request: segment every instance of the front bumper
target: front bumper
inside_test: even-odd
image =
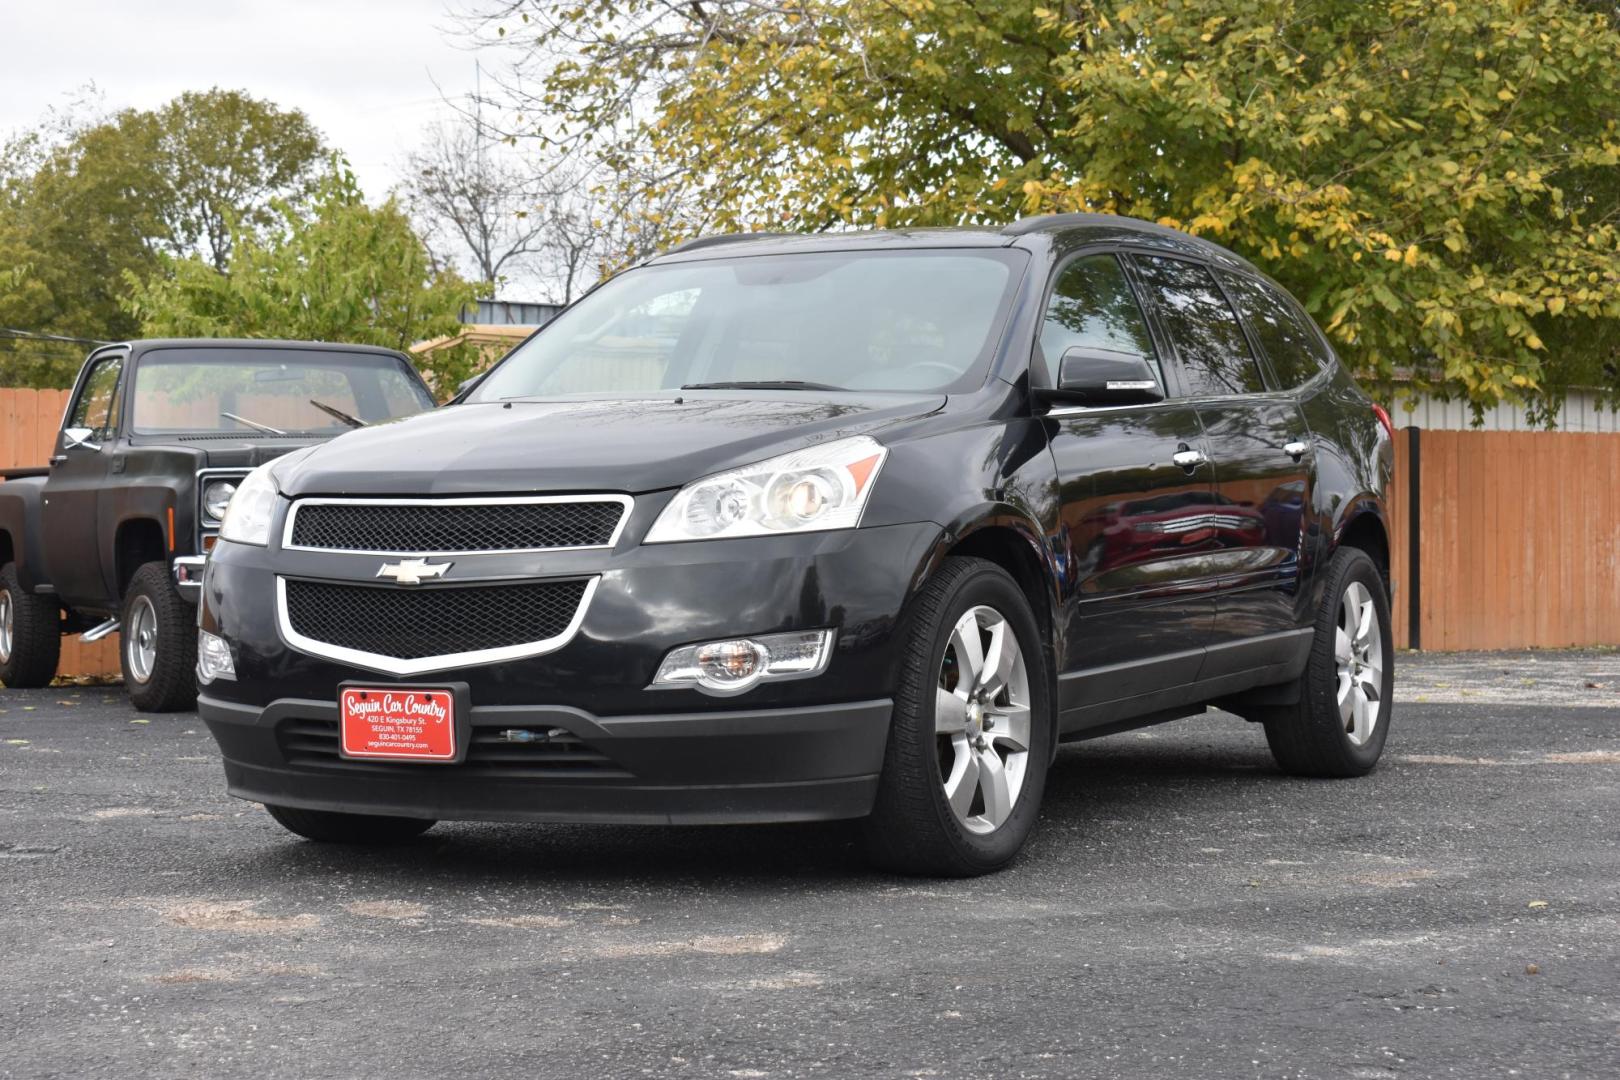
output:
[[[336,730],[337,708],[333,702],[283,698],[262,709],[202,696],[198,709],[223,751],[229,794],[252,801],[320,810],[452,820],[702,824],[828,820],[869,814],[883,757],[890,701],[768,710],[731,709],[707,713],[598,717],[576,709],[553,707],[473,706],[471,713],[472,748],[463,762],[452,765],[363,762],[341,759],[321,732]],[[554,743],[501,745],[499,732],[514,728],[567,732]]]
[[[179,556],[172,561],[171,569],[176,588],[181,597],[193,603],[197,602],[201,595],[206,562],[206,556]]]
[[[626,541],[613,550],[458,560],[457,580],[534,580],[548,576],[595,576],[595,594],[569,641],[544,655],[404,676],[359,668],[287,644],[277,615],[277,579],[288,576],[352,582],[376,575],[379,558],[218,545],[210,556],[200,615],[200,627],[225,638],[233,649],[236,678],[207,685],[198,707],[223,750],[230,792],[246,799],[307,808],[453,819],[645,822],[749,822],[849,818],[869,813],[886,742],[903,610],[941,529],[920,523],[840,532],[645,546]],[[488,751],[459,765],[357,763],[336,758],[337,687],[347,680],[376,685],[465,685],[475,743]],[[765,682],[736,697],[714,697],[692,689],[647,688],[667,652],[694,642],[828,627],[836,630],[832,655],[824,674],[796,681]],[[560,733],[557,764],[575,766],[560,747],[579,745],[589,767],[553,769],[500,741],[500,732],[513,728]]]

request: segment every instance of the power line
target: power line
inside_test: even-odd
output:
[[[28,331],[5,327],[0,327],[0,335],[22,339],[74,344],[97,345],[107,345],[113,342],[96,339],[92,339]]]

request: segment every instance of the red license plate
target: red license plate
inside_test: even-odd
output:
[[[456,722],[453,692],[439,689],[343,687],[340,692],[340,749],[343,757],[352,759],[451,762],[457,758]]]

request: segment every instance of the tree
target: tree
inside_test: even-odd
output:
[[[201,255],[220,270],[229,263],[232,218],[240,231],[251,232],[273,221],[270,200],[306,198],[324,154],[319,137],[301,111],[285,111],[236,91],[185,93],[154,112],[130,110],[102,116],[93,97],[47,115],[40,124],[0,147],[0,277],[26,266],[29,272],[0,294],[1,325],[88,339],[116,340],[134,336],[140,327],[122,304],[126,276],[146,277],[159,269],[161,256]],[[0,385],[67,386],[84,352],[74,347],[12,344],[0,349]]]
[[[1482,403],[1523,395],[1554,407],[1562,386],[1596,381],[1620,393],[1620,32],[1611,5],[1565,0],[1181,0],[1155,4],[1054,0],[1047,6],[952,0],[705,0],[486,0],[484,14],[507,41],[523,40],[512,101],[526,115],[561,114],[570,138],[614,148],[643,147],[662,168],[643,185],[651,193],[673,182],[696,185],[719,226],[805,229],[1005,222],[1025,213],[1087,209],[1159,220],[1207,235],[1249,256],[1300,295],[1362,375],[1387,380],[1399,370]]]
[[[678,190],[649,191],[647,185],[632,182],[628,173],[564,148],[543,146],[525,156],[514,150],[474,112],[457,124],[430,128],[425,145],[406,157],[404,195],[415,219],[422,225],[429,247],[447,263],[468,259],[477,277],[491,289],[508,276],[539,280],[552,289],[551,296],[564,305],[608,273],[652,254],[667,238],[671,225],[685,217]]]
[[[351,172],[340,165],[319,182],[307,215],[286,201],[273,201],[274,223],[262,238],[234,227],[231,269],[223,274],[203,257],[165,258],[163,271],[144,278],[126,274],[131,294],[125,305],[147,336],[283,338],[361,343],[405,349],[417,341],[457,333],[461,311],[474,301],[475,290],[451,271],[434,269],[430,255],[393,198],[378,207],[367,206]],[[472,372],[475,360],[467,350],[436,353],[428,374],[442,394]]]
[[[452,247],[469,258],[478,280],[493,286],[508,269],[522,264],[537,251],[544,228],[543,218],[534,212],[537,195],[535,182],[503,153],[505,147],[493,146],[478,124],[440,125],[430,130],[424,145],[405,158],[405,198],[415,217],[425,225],[430,244],[437,240],[441,256]]]
[[[177,257],[199,251],[218,270],[226,270],[230,260],[233,230],[253,231],[276,222],[272,200],[300,200],[312,192],[329,153],[320,134],[303,111],[283,109],[239,91],[215,89],[183,93],[154,112],[121,112],[115,122],[135,142],[157,173],[159,188],[153,208],[161,224],[166,249]]]

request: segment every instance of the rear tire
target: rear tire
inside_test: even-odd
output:
[[[146,712],[170,712],[194,709],[197,694],[196,675],[197,609],[180,596],[172,580],[168,566],[159,560],[141,565],[133,575],[122,605],[120,655],[124,684],[134,708]]]
[[[363,845],[383,845],[404,842],[420,835],[437,824],[434,820],[313,810],[266,804],[265,808],[271,817],[288,830],[302,837],[316,842]]]
[[[1267,709],[1264,728],[1274,759],[1283,772],[1306,777],[1353,777],[1367,774],[1376,766],[1387,738],[1391,718],[1394,663],[1393,636],[1384,583],[1376,565],[1364,551],[1341,546],[1330,561],[1310,656],[1297,705]]]
[[[920,589],[908,618],[886,753],[873,814],[862,823],[865,847],[874,864],[903,873],[940,876],[974,876],[999,870],[1013,859],[1034,829],[1052,752],[1054,724],[1043,637],[1023,592],[1007,571],[983,559],[953,557]]]
[[[0,683],[14,689],[46,687],[56,675],[60,655],[61,633],[60,608],[54,597],[36,595],[22,586],[16,564],[7,562],[0,570]]]

